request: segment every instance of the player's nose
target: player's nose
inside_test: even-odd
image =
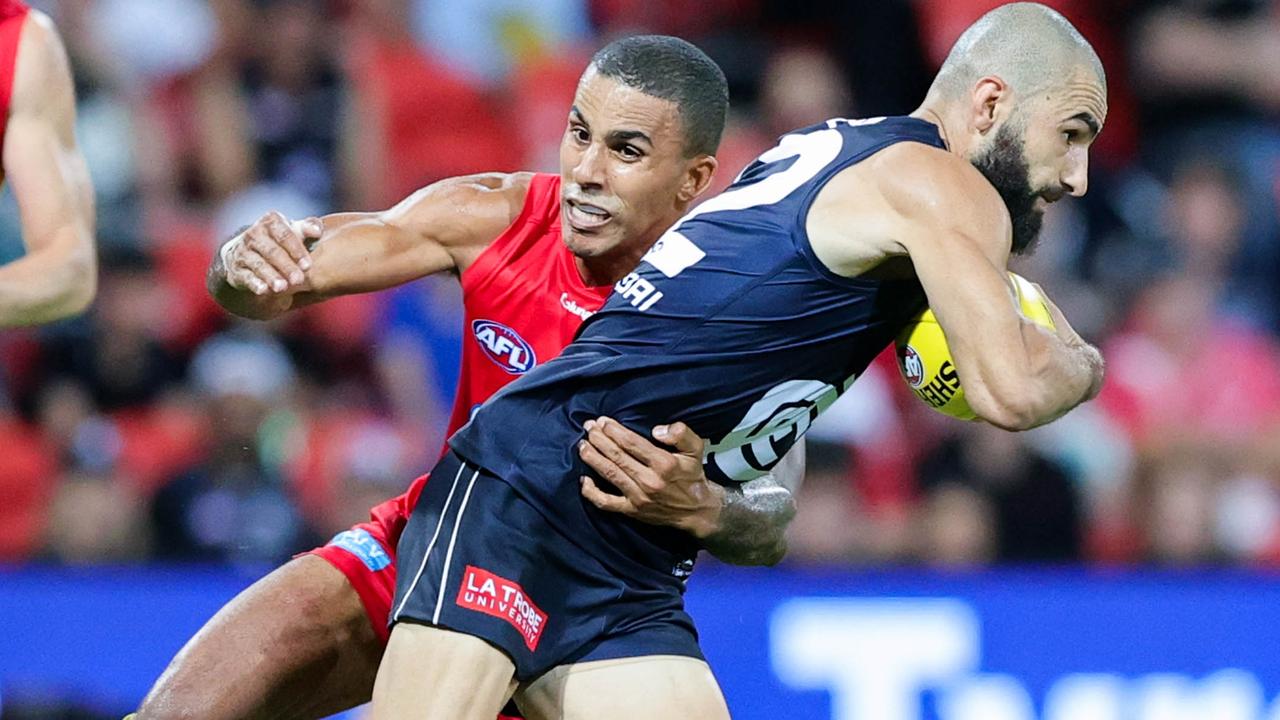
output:
[[[1066,170],[1061,179],[1064,190],[1074,197],[1081,197],[1086,194],[1088,186],[1088,153],[1082,152],[1068,154],[1068,163]]]
[[[579,157],[573,169],[573,180],[581,186],[602,186],[604,182],[605,161],[607,149],[596,143],[591,143]]]

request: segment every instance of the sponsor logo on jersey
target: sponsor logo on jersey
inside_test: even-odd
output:
[[[376,572],[388,567],[391,563],[391,559],[380,543],[366,529],[359,528],[340,532],[328,544],[340,548],[355,556],[362,561],[369,570]]]
[[[524,374],[535,366],[537,362],[533,348],[514,330],[502,324],[488,320],[478,319],[472,322],[473,333],[481,348],[492,361],[508,373],[516,375]]]
[[[548,618],[527,595],[519,584],[474,566],[466,565],[456,604],[462,607],[484,613],[507,621],[522,635],[530,651],[535,651]]]
[[[664,295],[653,284],[635,272],[631,272],[615,285],[614,290],[618,293],[632,305],[642,311],[647,311]]]
[[[924,378],[924,372],[923,363],[918,353],[909,344],[899,349],[899,361],[901,365],[903,376],[911,387],[915,388],[919,388]]]
[[[563,308],[569,312],[579,317],[585,321],[592,316],[594,312],[578,305],[573,299],[569,297],[568,293],[564,292],[560,297],[560,303]]]
[[[839,387],[820,380],[787,380],[769,389],[760,399],[753,403],[732,431],[709,444],[704,455],[704,471],[708,479],[721,484],[748,482],[763,476],[773,469],[808,430],[821,413],[825,412],[853,382],[856,376],[849,376]]]

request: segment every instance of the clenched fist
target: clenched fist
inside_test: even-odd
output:
[[[279,212],[269,212],[239,235],[224,245],[220,252],[225,269],[227,283],[235,289],[246,289],[259,296],[291,294],[309,289],[306,272],[312,266],[307,243],[320,237],[323,231],[323,222],[318,218],[313,217],[291,223]]]

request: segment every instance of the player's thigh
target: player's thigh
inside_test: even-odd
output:
[[[494,720],[515,689],[515,665],[507,655],[482,639],[443,628],[402,621],[393,627],[374,690],[372,720],[410,720],[419,718],[435,720]]]
[[[320,718],[366,702],[371,694],[383,647],[373,631],[360,598],[342,573],[319,557],[307,555],[295,559],[252,585],[220,610],[179,652],[140,706],[138,720],[280,718]]]
[[[701,720],[728,720],[729,713],[717,681],[706,662],[696,658],[669,655],[602,660],[561,666],[522,686],[515,695],[515,700],[527,720],[652,720],[656,718],[687,718]]]

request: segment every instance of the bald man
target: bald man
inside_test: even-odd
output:
[[[1046,330],[1022,315],[1006,270],[1010,255],[1033,247],[1045,204],[1087,191],[1088,149],[1106,120],[1106,77],[1090,45],[1061,15],[1041,5],[1019,2],[984,15],[957,43],[920,108],[909,116],[855,120],[838,118],[790,133],[747,168],[727,191],[701,204],[665,233],[560,357],[532,370],[480,408],[451,441],[430,482],[401,537],[390,640],[374,687],[373,719],[442,718],[488,720],[511,694],[529,719],[728,717],[727,709],[701,651],[681,598],[694,547],[688,537],[598,513],[577,498],[584,469],[572,448],[586,438],[603,443],[615,422],[640,433],[678,416],[708,442],[704,474],[722,483],[745,482],[769,470],[927,303],[944,329],[970,403],[980,419],[1016,431],[1049,422],[1098,393],[1103,361],[1051,304],[1056,330]],[[612,180],[583,163],[581,204]],[[655,105],[656,117],[679,121],[672,110]],[[641,71],[628,82],[661,84]]]
[[[73,85],[66,54],[51,20],[17,0],[0,0],[0,116],[8,119],[0,129],[3,152],[0,180],[11,183],[20,213],[26,256],[0,267],[0,328],[50,322],[80,312],[92,301],[96,286],[93,190],[74,135],[75,111]]]

